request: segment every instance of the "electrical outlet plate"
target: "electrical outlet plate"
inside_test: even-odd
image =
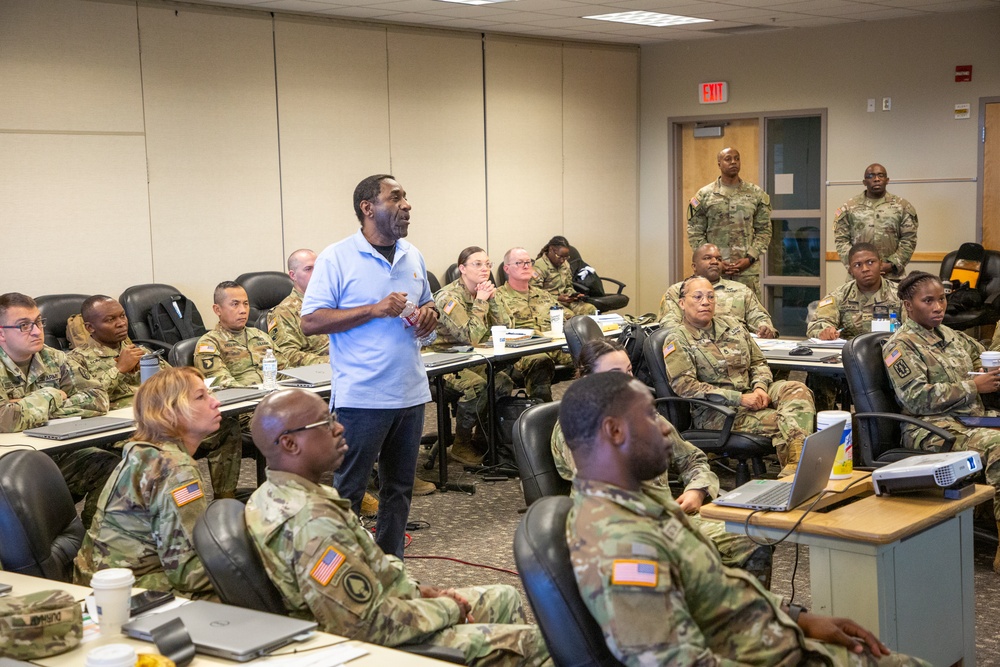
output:
[[[869,98],[867,101],[867,112],[876,112],[876,102],[875,98]]]
[[[882,99],[882,111],[891,111],[891,97],[886,97]]]

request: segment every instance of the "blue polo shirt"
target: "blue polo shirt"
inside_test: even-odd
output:
[[[427,376],[420,358],[420,348],[413,331],[400,317],[374,319],[344,332],[329,334],[332,372],[331,405],[338,407],[384,409],[412,407],[431,401]],[[301,313],[306,315],[321,309],[345,309],[375,304],[393,292],[405,292],[408,299],[419,305],[432,300],[424,260],[418,250],[405,240],[398,240],[392,265],[374,249],[359,229],[354,235],[328,247],[319,255],[303,301]]]

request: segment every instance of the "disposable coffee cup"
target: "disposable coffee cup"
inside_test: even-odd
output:
[[[505,351],[506,345],[507,326],[493,326],[491,329],[494,352],[499,353]]]
[[[995,369],[1000,366],[1000,352],[994,351],[986,351],[980,354],[981,363],[983,368],[988,371]]]
[[[85,667],[135,667],[137,660],[137,655],[134,649],[128,644],[107,644],[93,649],[87,653]]]
[[[93,590],[98,614],[98,621],[101,636],[115,636],[120,634],[122,625],[129,620],[130,606],[130,599],[135,578],[133,572],[126,568],[111,568],[96,572],[91,579],[91,586]]]

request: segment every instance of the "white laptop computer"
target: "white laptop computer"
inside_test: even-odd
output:
[[[720,505],[752,509],[776,511],[789,511],[822,491],[828,483],[846,421],[840,421],[806,438],[795,474],[791,482],[776,480],[753,480],[717,498],[714,502]]]
[[[214,391],[214,397],[224,406],[244,401],[255,400],[264,396],[268,393],[261,389],[254,387],[234,387]]]
[[[432,353],[421,355],[421,360],[425,368],[428,369],[444,365],[463,361],[475,355],[470,353]]]
[[[131,419],[115,417],[98,416],[84,419],[61,421],[44,426],[25,430],[24,434],[29,436],[60,441],[133,426],[135,422]]]
[[[324,363],[293,368],[288,368],[278,372],[290,379],[280,381],[278,384],[282,386],[301,387],[310,388],[330,385],[332,377],[332,368],[329,363]]]
[[[297,639],[303,639],[318,627],[316,623],[234,606],[203,601],[194,601],[161,613],[147,615],[124,624],[121,630],[129,636],[144,641],[152,641],[152,630],[175,618],[181,618],[197,652],[240,662],[244,662],[269,653]]]

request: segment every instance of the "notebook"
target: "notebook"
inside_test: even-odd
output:
[[[447,364],[464,361],[475,355],[471,354],[440,353],[421,354],[421,360],[426,370]]]
[[[332,368],[329,363],[323,363],[312,365],[287,369],[279,371],[282,375],[288,376],[290,379],[280,381],[278,384],[282,386],[303,387],[309,388],[330,385],[332,377]]]
[[[266,395],[264,390],[254,387],[237,387],[235,388],[219,389],[214,392],[214,397],[224,406],[239,402],[246,401],[255,400]]]
[[[846,422],[842,420],[806,438],[795,474],[791,482],[776,480],[753,480],[718,498],[714,502],[719,505],[752,509],[776,511],[789,511],[822,491],[828,483]]]
[[[60,441],[122,428],[132,427],[134,423],[133,419],[115,417],[100,416],[77,420],[62,421],[44,426],[25,430],[24,434],[29,436]]]
[[[204,601],[194,601],[161,613],[146,615],[130,621],[121,627],[128,636],[144,641],[153,641],[151,631],[166,622],[176,618],[181,618],[197,652],[240,662],[244,662],[269,653],[297,639],[302,639],[318,627],[316,623],[234,606]]]

